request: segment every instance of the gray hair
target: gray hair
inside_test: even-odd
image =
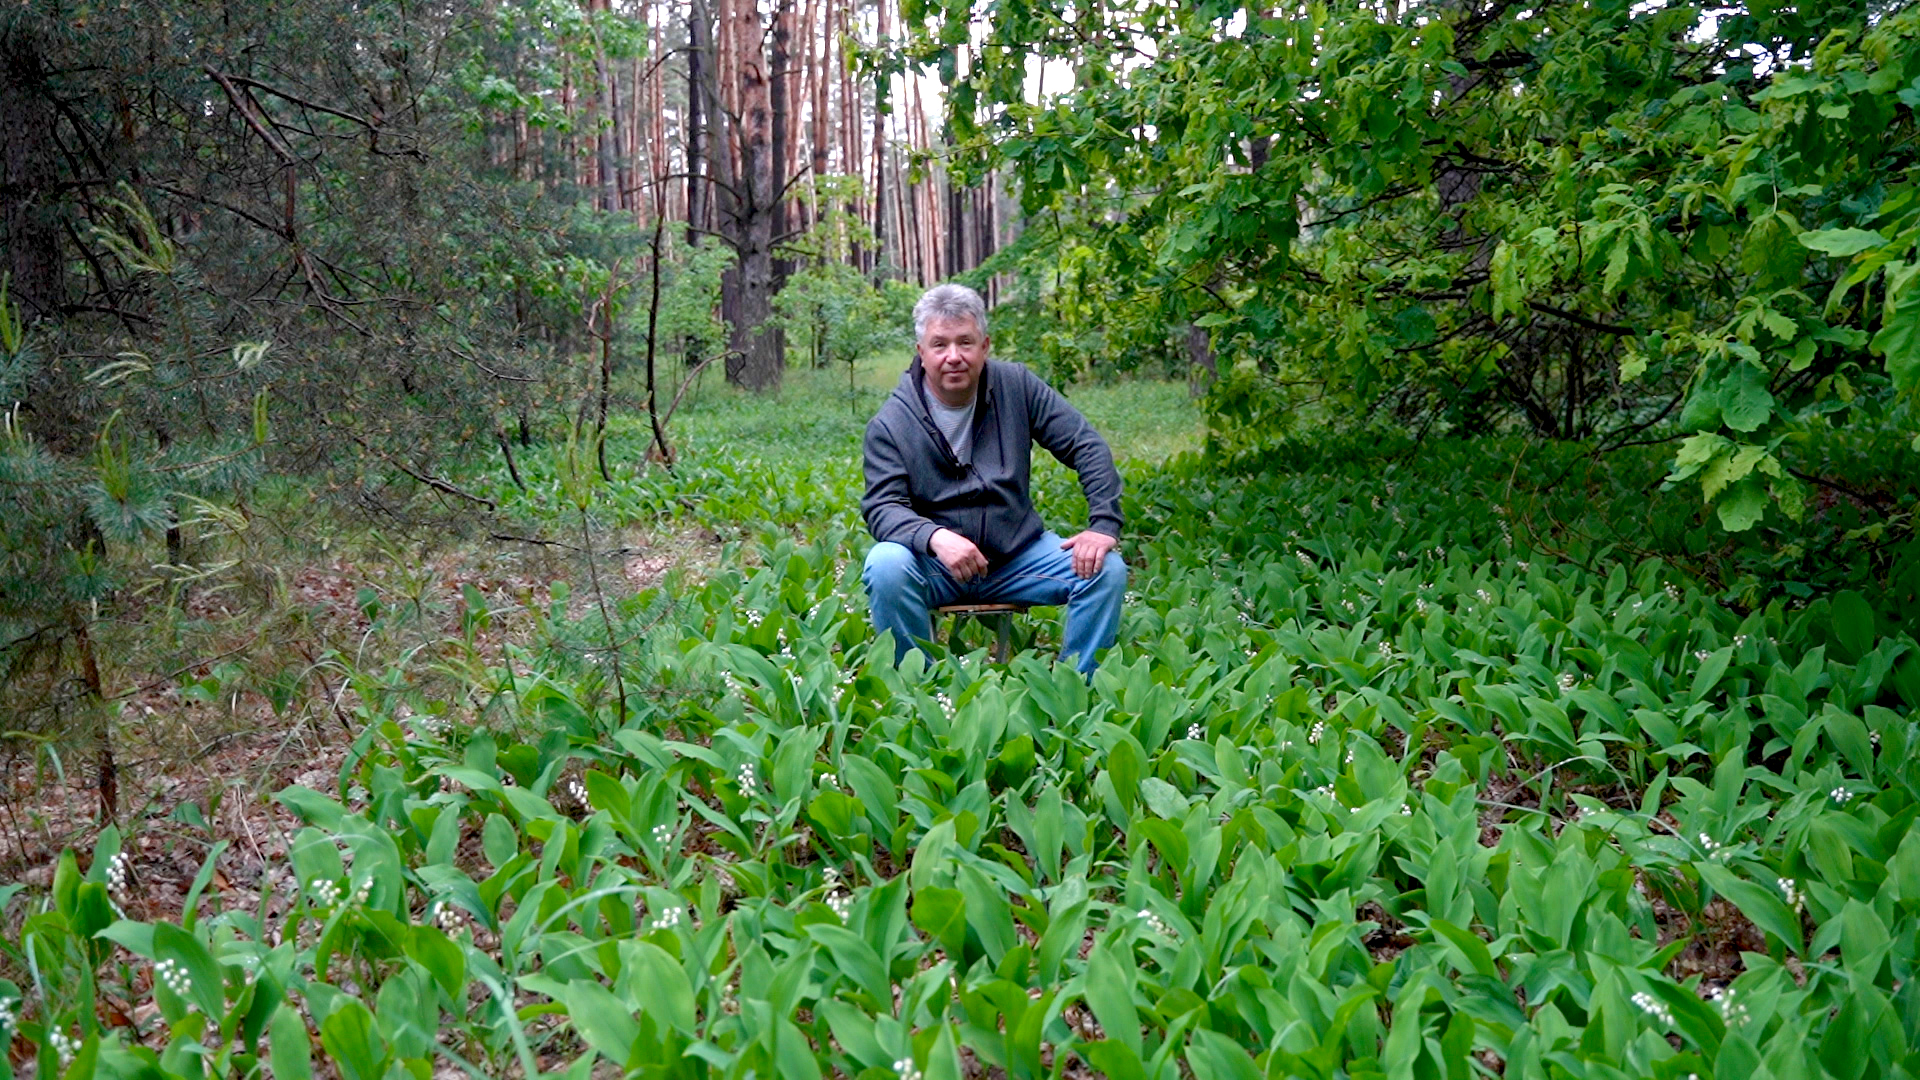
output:
[[[979,293],[967,286],[953,283],[947,283],[933,286],[919,300],[912,311],[916,341],[924,339],[928,324],[933,321],[966,318],[974,320],[980,333],[985,337],[988,328],[985,304]]]

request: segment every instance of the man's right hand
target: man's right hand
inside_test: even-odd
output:
[[[987,573],[988,563],[978,547],[969,539],[947,528],[939,528],[929,538],[929,548],[956,581],[964,582]]]

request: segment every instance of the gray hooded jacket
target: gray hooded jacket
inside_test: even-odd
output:
[[[1030,499],[1031,446],[1035,441],[1078,474],[1089,504],[1091,529],[1119,538],[1121,527],[1121,480],[1107,444],[1080,413],[1056,391],[1021,365],[989,359],[977,388],[972,434],[972,463],[960,462],[933,420],[926,399],[921,362],[917,357],[866,428],[864,444],[865,492],[861,509],[874,539],[902,544],[919,554],[930,554],[929,537],[945,526],[975,543],[993,568],[1037,539],[1045,529]]]

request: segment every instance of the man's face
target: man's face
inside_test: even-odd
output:
[[[971,317],[930,319],[917,345],[917,351],[923,366],[927,386],[945,403],[958,407],[971,401],[989,353],[990,341]]]

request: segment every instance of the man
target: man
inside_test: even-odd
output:
[[[1081,414],[1044,382],[1019,365],[991,359],[985,305],[976,291],[946,283],[929,290],[915,306],[916,358],[865,431],[863,515],[876,542],[862,570],[876,630],[892,630],[897,663],[917,641],[931,640],[931,609],[954,603],[1010,603],[1066,606],[1062,654],[1090,678],[1098,651],[1114,644],[1127,578],[1124,562],[1114,550],[1121,529],[1121,481],[1107,445]],[[1078,474],[1090,507],[1090,528],[1065,541],[1044,527],[1030,499],[1031,446],[1035,441]]]

